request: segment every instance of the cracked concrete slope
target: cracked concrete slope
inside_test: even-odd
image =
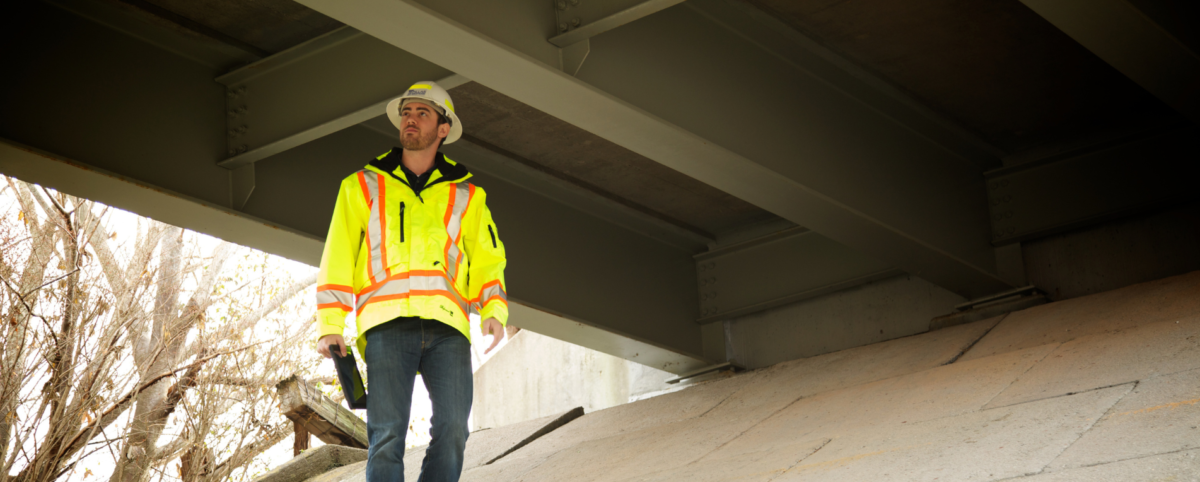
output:
[[[882,430],[975,411],[1053,349],[1052,345],[962,364],[954,364],[800,398],[697,461],[681,468],[664,470],[649,476],[650,480],[771,480],[785,473],[832,440],[863,430]]]
[[[1088,467],[1024,477],[1020,477],[1004,480],[1014,482],[1200,482],[1200,449],[1180,452],[1163,454],[1096,465]]]
[[[778,365],[771,368],[652,399],[656,404],[645,409],[622,408],[591,413],[509,456],[515,458],[553,454],[544,463],[521,475],[522,480],[618,480],[630,479],[684,468],[741,435],[756,424],[801,398],[848,385],[856,385],[945,365],[956,358],[994,326],[997,320],[990,320]],[[664,423],[658,407],[671,408],[673,399],[688,400],[674,422]],[[776,451],[764,459],[772,463],[793,458],[794,453]],[[623,418],[641,430],[613,430],[613,422],[620,426]],[[580,467],[595,467],[595,470],[576,470]],[[693,390],[698,392],[688,397],[683,396]],[[620,464],[610,464],[611,460],[622,460]]]
[[[808,459],[779,477],[775,481],[862,481],[869,480],[914,481],[946,480],[957,481],[986,481],[1040,472],[1085,432],[1112,406],[1132,388],[1132,384],[992,410],[985,410],[914,424],[875,430],[871,429],[858,430],[835,440]]]
[[[762,420],[799,399],[835,389],[850,387],[934,368],[952,362],[994,326],[999,319],[992,319],[931,332],[804,359],[786,362],[761,370],[756,378],[704,416],[733,420],[751,419],[755,422]]]
[[[497,428],[481,430],[470,434],[464,455],[463,470],[466,471],[487,465],[555,430],[583,415],[583,407],[577,408],[549,416]],[[418,479],[427,446],[422,446],[406,451],[404,458],[405,479],[414,481]]]
[[[985,357],[1009,351],[1052,343],[1064,343],[1080,337],[1136,327],[1159,322],[1174,321],[1200,315],[1200,271],[1134,285],[1110,291],[1043,305],[1012,313],[988,336],[964,355],[963,360]]]
[[[998,318],[790,362],[702,384],[656,398],[583,415],[490,464],[476,466],[464,472],[464,481],[745,481],[749,482],[898,480],[903,481],[967,481],[1200,480],[1200,364],[1200,272],[1067,301],[1049,304]],[[362,480],[362,468],[343,467],[344,478],[320,480]]]
[[[989,406],[995,407],[1077,392],[1094,388],[1109,386],[1200,368],[1200,314],[1184,320],[1162,322],[1125,329],[1120,331],[1086,336],[1064,343],[994,400]]]
[[[1139,382],[1135,389],[1117,404],[1087,433],[1052,464],[1048,470],[1055,471],[1090,466],[1112,461],[1141,458],[1146,456],[1200,448],[1200,369],[1151,378]]]
[[[765,418],[799,398],[841,387],[855,385],[943,365],[954,359],[995,325],[996,320],[989,320],[785,363],[728,379],[711,382],[651,399],[591,413],[513,453],[510,457],[534,456],[559,451],[587,441],[596,440],[632,431],[648,429],[667,423],[704,416],[747,427]]]
[[[829,443],[830,439],[818,440],[794,441],[783,439],[771,444],[758,446],[755,450],[732,455],[721,453],[713,454],[682,467],[658,471],[636,479],[643,482],[666,482],[685,481],[708,482],[734,481],[745,482],[767,482],[775,479],[789,469],[795,466]]]
[[[711,381],[657,397],[589,413],[567,425],[544,436],[509,455],[505,458],[517,458],[546,456],[586,442],[651,428],[701,416],[709,411],[739,389],[757,379],[756,372],[739,376]]]
[[[575,419],[583,414],[582,406],[564,412],[499,428],[478,431],[470,434],[464,457],[464,471],[487,465],[493,461],[543,435],[550,432]],[[365,461],[342,467],[310,479],[310,482],[349,482],[365,480]],[[407,450],[404,456],[405,480],[417,480],[426,447],[423,446]]]
[[[862,385],[822,393],[801,399],[769,418],[756,425],[739,438],[719,450],[720,455],[727,457],[740,453],[748,453],[779,440],[806,441],[843,437],[861,430],[879,431],[977,411],[1055,347],[1049,345],[963,363],[957,363]]]

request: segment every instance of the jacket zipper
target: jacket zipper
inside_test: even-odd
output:
[[[399,214],[400,216],[400,242],[404,243],[404,219],[405,203],[402,201],[400,204]]]
[[[498,248],[495,233],[494,233],[492,225],[488,225],[489,233],[491,236],[492,243],[493,245],[493,249]]]

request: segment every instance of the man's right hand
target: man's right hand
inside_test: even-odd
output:
[[[333,347],[337,347],[340,351],[333,351],[332,353],[337,353],[342,357],[346,357],[346,347],[344,337],[339,334],[330,334],[324,336],[319,339],[317,348],[319,353],[326,358],[331,358],[331,349]]]

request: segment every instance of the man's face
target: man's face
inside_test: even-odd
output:
[[[400,109],[400,115],[403,121],[399,134],[402,147],[406,150],[421,151],[430,148],[440,139],[445,137],[449,134],[450,124],[438,124],[438,112],[428,105],[420,102],[413,101],[406,104]]]

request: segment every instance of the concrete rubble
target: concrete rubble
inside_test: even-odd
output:
[[[1098,294],[1039,306],[995,318],[799,360],[704,383],[655,398],[586,414],[550,431],[531,427],[548,425],[546,419],[495,429],[495,435],[471,435],[464,481],[936,481],[1200,481],[1200,283],[1200,271]],[[363,480],[362,463],[346,466],[310,480],[331,481]],[[518,439],[522,446],[497,458],[497,451]],[[488,446],[488,456],[470,456],[483,444]],[[406,480],[415,480],[416,471],[407,471]]]

